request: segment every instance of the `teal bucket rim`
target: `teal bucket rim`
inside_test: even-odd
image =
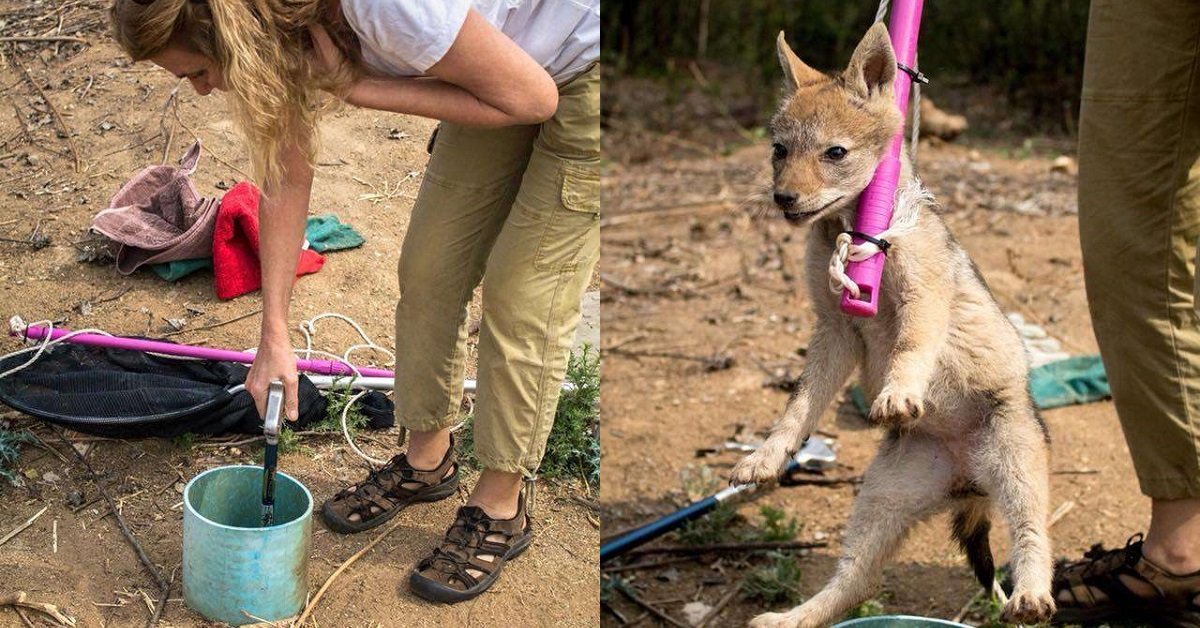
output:
[[[880,615],[868,617],[857,618],[836,624],[831,628],[847,628],[853,626],[864,625],[868,625],[875,621],[888,620],[912,621],[929,623],[937,625],[958,628],[970,628],[968,625],[944,619],[907,615]]]
[[[303,514],[285,523],[266,527],[249,527],[233,526],[216,522],[202,515],[191,505],[190,492],[195,482],[208,474],[224,470],[243,468],[255,469],[261,472],[263,468],[261,465],[252,465],[241,464],[237,465],[227,465],[211,468],[195,476],[186,484],[183,495],[184,507],[187,512],[208,525],[221,529],[238,532],[255,532],[283,530],[293,525],[301,525],[305,520],[310,518],[313,510],[313,498],[311,493],[304,484],[297,479],[281,471],[276,471],[276,476],[281,476],[293,482],[300,487],[307,500],[307,505]]]

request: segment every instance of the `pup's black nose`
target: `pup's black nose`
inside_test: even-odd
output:
[[[798,195],[776,191],[773,195],[774,202],[784,209],[789,209],[795,204],[798,199]]]

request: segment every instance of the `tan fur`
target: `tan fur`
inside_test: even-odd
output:
[[[1048,476],[1046,438],[1027,391],[1027,360],[1021,343],[970,260],[930,205],[920,206],[916,230],[894,240],[881,287],[879,314],[871,319],[852,318],[839,312],[838,296],[828,290],[827,266],[834,242],[899,124],[891,87],[895,62],[885,28],[878,24],[866,34],[845,74],[793,85],[773,123],[775,140],[788,146],[787,158],[775,162],[775,191],[799,196],[788,216],[812,222],[806,260],[809,288],[817,316],[806,367],[783,413],[763,447],[740,462],[732,471],[732,483],[773,482],[857,366],[872,404],[869,420],[889,430],[876,458],[867,471],[844,537],[844,552],[832,581],[806,603],[787,612],[760,615],[751,626],[821,626],[831,624],[874,593],[883,566],[914,524],[940,511],[953,510],[975,521],[994,506],[1008,522],[1013,536],[1011,566],[1016,590],[1003,612],[1006,622],[1038,623],[1053,614],[1051,549],[1047,531]],[[849,149],[844,159],[832,163],[821,155],[834,143]],[[915,184],[910,165],[904,164],[901,186]]]

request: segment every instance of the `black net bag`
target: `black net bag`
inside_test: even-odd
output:
[[[172,437],[189,432],[206,435],[229,433],[262,434],[262,423],[250,394],[241,388],[249,367],[235,363],[162,357],[136,351],[62,343],[50,346],[34,363],[0,380],[0,402],[18,411],[84,433],[120,438],[141,437]],[[326,400],[307,377],[299,376],[299,421],[289,426],[300,430],[326,416]],[[30,352],[0,359],[0,374],[31,359]]]

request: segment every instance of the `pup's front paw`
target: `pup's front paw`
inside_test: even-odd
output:
[[[748,484],[760,484],[776,481],[788,459],[786,451],[778,450],[770,447],[764,446],[741,460],[736,464],[731,473],[730,480],[731,485]]]
[[[1032,625],[1042,623],[1050,619],[1055,611],[1055,604],[1050,592],[1036,593],[1032,591],[1015,591],[1003,609],[1001,618],[1004,623]]]
[[[923,394],[919,389],[888,385],[879,394],[874,401],[869,414],[869,418],[872,422],[904,428],[909,427],[924,414],[924,405]]]

